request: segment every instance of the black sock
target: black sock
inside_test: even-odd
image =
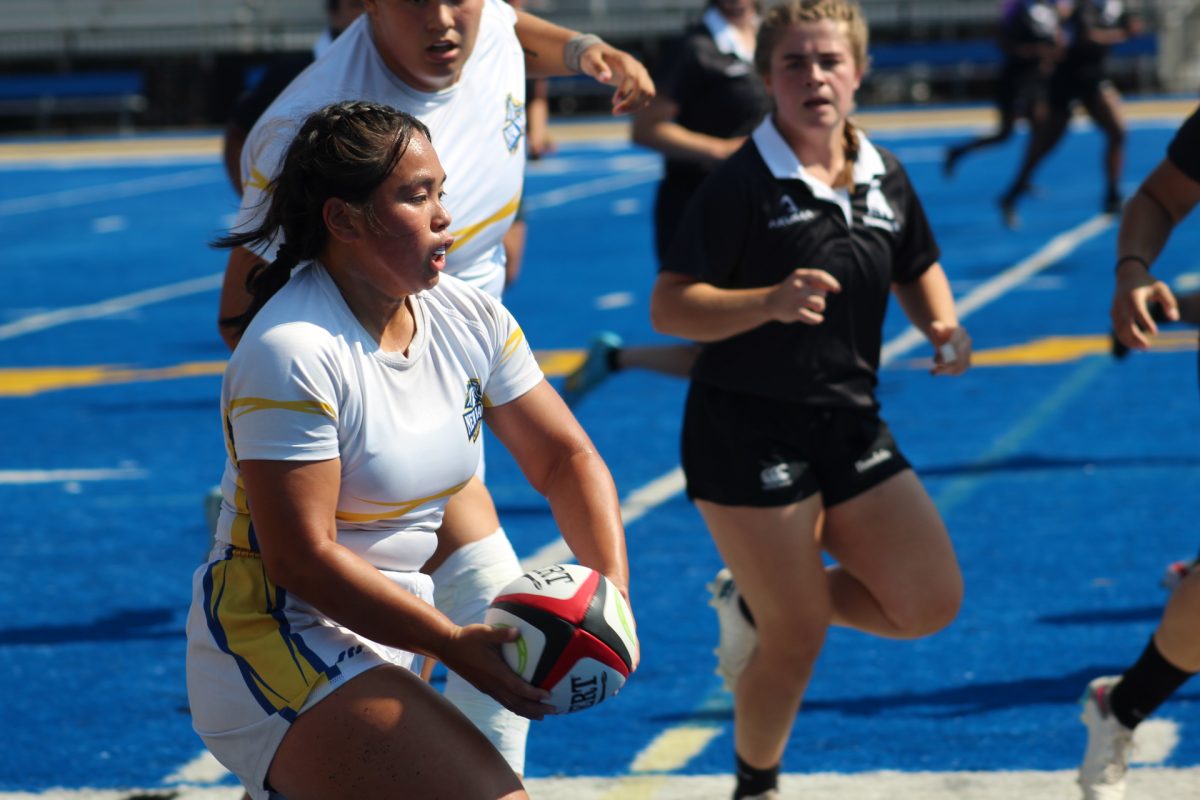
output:
[[[607,366],[610,372],[615,372],[621,369],[619,358],[622,349],[618,347],[612,347],[607,351],[606,358]]]
[[[1111,691],[1108,698],[1110,710],[1122,725],[1132,729],[1151,714],[1194,674],[1186,672],[1169,663],[1159,651],[1152,637],[1149,643],[1137,662],[1124,673],[1120,681]]]
[[[749,608],[746,604],[743,597],[739,593],[738,600],[738,607],[745,619],[749,622],[752,627],[756,627],[754,618]]]
[[[780,765],[765,769],[760,769],[750,766],[735,753],[737,786],[733,797],[736,800],[761,794],[778,787],[778,778],[780,770]]]

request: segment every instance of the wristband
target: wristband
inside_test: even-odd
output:
[[[574,73],[581,73],[581,57],[586,50],[598,44],[603,44],[603,40],[599,36],[592,34],[577,34],[566,42],[563,49],[563,60],[567,68]]]
[[[1119,268],[1121,264],[1127,261],[1132,261],[1140,264],[1142,267],[1148,271],[1150,270],[1150,265],[1147,260],[1137,255],[1128,254],[1126,255],[1119,256],[1116,263],[1116,267]]]

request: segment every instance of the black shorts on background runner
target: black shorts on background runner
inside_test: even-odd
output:
[[[874,408],[824,408],[737,393],[692,381],[687,397],[682,436],[682,458],[689,498],[733,506],[771,507],[796,503],[820,492],[825,508],[849,500],[912,466],[899,450],[893,436]]]

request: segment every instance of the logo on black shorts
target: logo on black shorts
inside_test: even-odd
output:
[[[855,462],[855,469],[860,475],[881,464],[888,461],[893,457],[893,453],[887,449],[879,448],[866,457]]]
[[[795,483],[795,477],[788,463],[780,463],[761,470],[760,476],[763,490],[772,490],[785,488],[791,486]]]

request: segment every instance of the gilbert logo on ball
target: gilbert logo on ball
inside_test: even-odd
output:
[[[607,578],[589,568],[572,563],[531,570],[505,587],[486,612],[485,623],[519,629],[521,638],[502,646],[503,654],[510,666],[528,682],[552,693],[546,702],[562,714],[588,709],[618,692],[632,670],[639,647],[631,613],[622,595]]]

